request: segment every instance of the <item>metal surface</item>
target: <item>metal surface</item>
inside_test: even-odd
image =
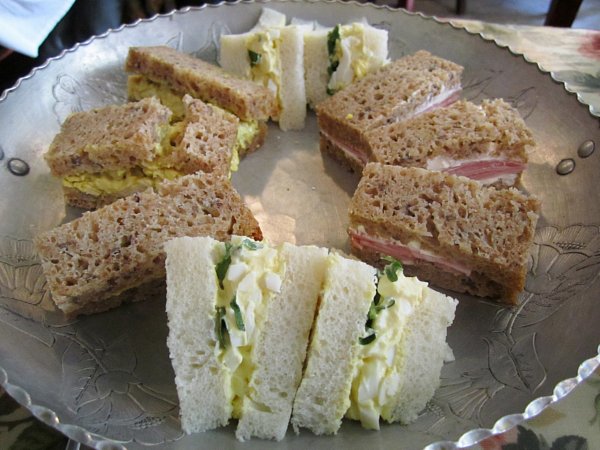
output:
[[[220,32],[242,32],[252,27],[260,13],[261,3],[228,4],[178,12],[121,28],[74,48],[33,73],[0,99],[0,146],[6,155],[0,167],[0,383],[41,420],[60,429],[71,438],[95,448],[143,448],[160,445],[169,449],[230,447],[243,448],[417,448],[436,441],[456,441],[464,434],[458,444],[434,444],[429,448],[464,446],[538,413],[544,406],[566,394],[579,380],[567,379],[550,397],[556,384],[580,371],[580,378],[599,365],[600,310],[597,306],[600,266],[600,205],[596,180],[600,167],[597,151],[566,176],[557,175],[556,166],[562,159],[579,159],[577,151],[585,141],[600,141],[598,121],[578,99],[532,63],[477,36],[425,17],[373,6],[333,2],[274,2],[267,4],[288,14],[330,25],[366,17],[370,23],[389,30],[392,59],[423,48],[465,66],[463,98],[474,100],[501,96],[518,108],[539,141],[523,179],[525,189],[541,198],[543,207],[530,260],[530,273],[518,308],[510,309],[485,301],[463,296],[448,337],[457,360],[444,366],[440,389],[417,421],[410,426],[384,425],[379,433],[364,430],[347,420],[336,437],[316,437],[305,431],[298,436],[290,432],[283,442],[236,442],[231,428],[183,437],[178,420],[177,398],[165,341],[167,332],[163,298],[156,298],[67,323],[53,309],[31,240],[35,234],[76,217],[81,212],[65,207],[59,182],[51,177],[42,155],[68,113],[126,100],[123,64],[129,46],[166,44],[214,61]],[[233,180],[271,240],[346,248],[347,205],[358,180],[319,152],[315,117],[310,113],[305,131],[283,133],[272,125],[266,145],[243,160]],[[6,164],[10,158],[21,158],[31,170],[24,176],[13,176]]]

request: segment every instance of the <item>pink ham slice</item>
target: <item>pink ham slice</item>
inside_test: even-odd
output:
[[[443,172],[455,175],[464,176],[476,180],[482,180],[500,177],[505,175],[520,174],[525,168],[525,163],[513,160],[508,160],[488,159],[468,162],[444,169]]]
[[[463,274],[469,276],[472,270],[464,265],[442,257],[422,252],[418,250],[395,242],[391,242],[369,236],[358,232],[354,230],[349,230],[350,239],[353,246],[362,249],[366,248],[382,254],[392,256],[407,265],[413,265],[419,261],[425,261],[433,264],[446,272],[453,272]]]

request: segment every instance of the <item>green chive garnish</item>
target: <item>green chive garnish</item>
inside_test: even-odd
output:
[[[376,339],[376,335],[374,331],[373,333],[365,337],[363,337],[359,338],[359,344],[362,345],[367,345],[374,341]]]
[[[231,255],[233,247],[231,243],[227,242],[225,245],[225,254],[223,258],[215,267],[216,272],[218,279],[220,288],[224,289],[223,281],[226,275],[228,269],[231,263]]]
[[[230,305],[234,313],[237,328],[242,331],[245,331],[245,327],[240,308],[236,301],[236,297],[235,294],[232,300],[231,299]]]
[[[328,33],[327,42],[328,54],[331,56],[335,54],[336,48],[336,42],[341,39],[340,38],[339,25],[338,25],[333,28],[333,30]]]
[[[216,310],[215,331],[220,346],[224,349],[226,345],[225,337],[227,333],[227,327],[226,323],[225,318],[226,311],[224,307],[217,307]]]
[[[394,258],[389,256],[385,256],[381,259],[383,259],[391,264],[387,264],[384,268],[384,271],[386,275],[391,282],[394,282],[398,280],[398,272],[402,270],[402,263]]]
[[[262,55],[259,53],[255,52],[251,50],[248,50],[248,53],[251,67],[253,67],[261,63]]]

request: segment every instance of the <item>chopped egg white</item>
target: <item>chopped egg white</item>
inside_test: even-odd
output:
[[[281,67],[280,49],[281,43],[281,32],[279,28],[275,27],[271,27],[251,34],[246,41],[246,47],[249,51],[250,65],[250,75],[252,80],[268,88],[279,98],[279,94],[282,68]],[[254,60],[250,57],[250,52],[256,55]]]
[[[240,417],[243,399],[247,396],[248,385],[254,369],[253,356],[253,346],[256,341],[257,331],[261,329],[261,324],[264,319],[266,303],[270,297],[280,290],[285,270],[285,265],[277,250],[259,243],[251,248],[243,243],[248,238],[232,237],[231,260],[223,281],[223,289],[219,289],[216,307],[225,309],[224,318],[227,336],[224,349],[219,343],[215,346],[216,356],[226,369],[226,379],[224,383],[233,408],[233,417]],[[236,319],[236,310],[232,305],[234,301],[240,313]],[[240,318],[243,326],[239,326]]]
[[[336,43],[335,54],[334,59],[338,61],[338,65],[335,71],[332,73],[327,87],[330,92],[334,92],[344,88],[351,83],[362,78],[372,71],[387,63],[387,60],[379,58],[369,47],[365,36],[365,24],[361,23],[354,23],[338,26],[339,32],[339,38]]]

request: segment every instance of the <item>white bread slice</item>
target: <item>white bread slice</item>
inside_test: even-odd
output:
[[[306,96],[304,74],[304,45],[303,28],[300,26],[289,26],[281,28],[281,41],[280,52],[281,64],[280,101],[281,113],[279,119],[280,128],[285,131],[290,130],[299,130],[304,128],[307,101]]]
[[[376,269],[361,262],[344,258],[337,254],[330,254],[319,308],[309,349],[305,372],[294,402],[294,407],[291,422],[297,433],[301,427],[308,428],[316,434],[334,434],[338,431],[343,417],[350,405],[350,391],[358,350],[358,340],[364,333],[366,316],[375,293],[375,283]]]
[[[310,107],[314,108],[316,104],[324,100],[328,97],[327,90],[327,85],[329,80],[328,67],[329,65],[327,43],[327,37],[331,29],[327,28],[320,28],[304,32],[304,57],[305,85],[307,101]]]
[[[396,355],[402,355],[402,360],[395,363],[401,382],[401,386],[392,402],[391,414],[382,414],[382,418],[389,422],[400,422],[406,424],[410,423],[417,419],[418,415],[433,396],[440,383],[440,374],[447,350],[446,341],[447,328],[453,323],[457,300],[430,289],[426,288],[419,306],[412,315],[408,318],[402,342],[396,349]]]
[[[279,105],[279,113],[272,116],[273,120],[278,121],[282,130],[303,129],[306,115],[306,99],[303,62],[304,43],[303,36],[304,30],[311,27],[307,25],[295,25],[285,26],[285,16],[268,8],[263,8],[263,12],[256,25],[249,32],[235,35],[221,35],[220,42],[219,63],[225,70],[242,77],[255,81],[275,91]],[[273,41],[272,48],[268,51],[260,52],[261,58],[267,58],[270,54],[275,60],[267,65],[274,70],[275,83],[270,82],[268,78],[259,79],[254,75],[249,55],[249,47],[251,40],[260,35],[263,42]]]
[[[180,405],[180,412],[182,428],[187,433],[200,432],[226,425],[231,416],[232,408],[222,381],[225,377],[223,365],[218,361],[214,351],[215,333],[214,313],[218,286],[214,266],[221,257],[223,251],[218,241],[207,237],[195,238],[183,237],[169,241],[165,244],[166,256],[167,294],[166,309],[168,319],[169,331],[167,342],[173,367],[175,372],[175,379]]]
[[[167,309],[169,324],[168,344],[176,376],[176,383],[181,406],[182,427],[187,432],[203,431],[225,424],[232,417],[239,418],[236,436],[241,440],[256,437],[281,440],[285,435],[291,414],[293,398],[300,382],[308,339],[326,266],[327,249],[312,246],[298,247],[288,244],[273,248],[239,236],[232,236],[230,243],[246,255],[241,257],[234,256],[224,279],[233,280],[242,265],[249,276],[235,285],[224,282],[226,292],[220,292],[215,268],[225,255],[225,245],[211,238],[177,239],[166,244],[167,258]],[[228,304],[230,296],[237,300],[241,319],[246,326],[235,330],[237,318],[231,323],[229,306],[226,313],[228,340],[224,345],[233,352],[225,354],[218,343],[216,310],[225,295]],[[249,268],[252,260],[267,264],[281,276],[281,285],[278,293],[273,293],[262,273],[253,274]],[[234,337],[241,355],[248,360],[234,368],[230,364],[234,349]],[[247,240],[268,251],[255,258],[254,251],[241,248]],[[267,284],[266,288],[258,288],[259,297],[245,295],[247,286],[261,286]],[[242,378],[247,380],[247,387],[233,386]],[[249,299],[260,302],[253,305],[250,313]],[[278,262],[267,263],[265,257]]]
[[[305,359],[308,339],[326,266],[327,249],[310,246],[298,247],[285,243],[280,249],[280,254],[285,261],[286,271],[281,290],[266,306],[265,319],[262,330],[253,349],[256,367],[250,382],[253,402],[245,400],[235,436],[242,441],[254,436],[264,438],[280,440],[285,436],[291,414],[293,399],[301,380],[303,363]],[[256,404],[266,406],[266,409],[255,408]]]

